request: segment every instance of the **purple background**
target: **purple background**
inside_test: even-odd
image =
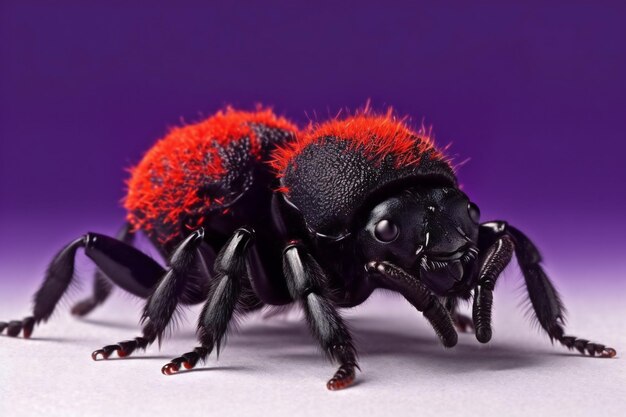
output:
[[[98,5],[75,1],[44,5],[25,1],[0,3],[0,279],[3,286],[19,282],[35,285],[52,254],[65,242],[88,230],[113,233],[125,216],[119,202],[123,195],[125,172],[171,126],[198,120],[226,104],[249,108],[260,101],[302,124],[315,117],[322,120],[342,109],[355,109],[371,98],[374,109],[393,105],[401,115],[409,115],[415,123],[433,124],[438,144],[452,143],[451,151],[457,162],[471,159],[457,171],[466,190],[481,207],[484,219],[503,218],[519,226],[538,242],[559,286],[583,285],[587,290],[602,282],[619,282],[626,271],[624,236],[626,204],[624,119],[626,115],[626,9],[617,2],[537,5],[482,2],[478,5],[369,3],[341,4],[337,1],[325,6],[240,4],[232,8],[212,2],[173,6],[129,6],[119,1]]]

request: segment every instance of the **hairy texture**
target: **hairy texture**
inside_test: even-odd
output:
[[[419,164],[424,158],[444,160],[443,154],[436,150],[432,138],[431,132],[423,127],[416,131],[409,128],[404,119],[396,118],[391,109],[384,115],[377,115],[367,110],[346,119],[336,119],[313,127],[295,141],[291,142],[273,152],[272,166],[280,175],[284,175],[286,169],[303,150],[312,145],[323,143],[325,139],[331,137],[346,141],[348,145],[348,149],[361,151],[373,160],[382,160],[391,155],[397,168]]]
[[[78,248],[84,246],[84,238],[80,237],[68,245],[58,253],[48,267],[44,281],[34,297],[34,304],[33,315],[37,323],[41,321],[46,321],[52,314],[56,305],[67,289],[70,285],[74,277],[74,259]]]
[[[294,137],[298,129],[285,119],[277,116],[270,110],[260,108],[253,112],[238,111],[228,108],[199,123],[174,128],[151,148],[136,167],[132,168],[124,205],[128,212],[128,220],[136,230],[142,230],[163,245],[182,237],[187,232],[203,225],[209,213],[224,210],[251,186],[253,178],[252,171],[258,163],[266,161],[273,146]]]
[[[283,268],[290,292],[294,300],[300,300],[310,329],[328,357],[341,363],[352,363],[356,365],[356,355],[351,336],[345,323],[330,300],[329,295],[327,278],[322,269],[313,257],[303,248],[296,245],[287,248],[284,253]]]
[[[236,320],[237,309],[242,306],[240,302],[240,296],[243,288],[247,286],[249,281],[246,257],[250,242],[254,239],[254,232],[248,229],[240,228],[235,231],[227,243],[223,246],[214,262],[213,269],[215,275],[209,291],[207,299],[200,316],[198,323],[197,335],[201,345],[193,350],[173,359],[162,368],[162,374],[170,375],[179,371],[181,365],[188,369],[195,367],[199,360],[204,360],[215,348],[218,355],[230,324]]]
[[[74,260],[78,248],[85,246],[85,238],[82,237],[75,240],[63,248],[55,257],[48,267],[44,281],[34,297],[33,315],[20,320],[13,320],[9,322],[0,322],[0,334],[6,329],[8,336],[15,337],[22,331],[24,338],[29,338],[35,325],[48,320],[59,301],[67,291],[68,287],[72,284],[74,276]]]
[[[413,182],[426,183],[430,181],[449,186],[456,186],[456,180],[452,167],[440,152],[436,150],[430,136],[423,129],[417,132],[410,130],[402,120],[396,120],[390,112],[384,116],[377,116],[366,112],[343,120],[334,120],[313,128],[294,141],[283,146],[272,154],[272,165],[281,181],[279,190],[288,200],[299,209],[309,229],[320,234],[338,237],[346,234],[358,211],[374,196],[385,192],[402,183]]]
[[[193,269],[197,264],[197,258],[198,254],[197,249],[200,245],[204,236],[204,229],[199,229],[187,237],[176,250],[173,254],[170,260],[170,267],[148,300],[142,316],[142,322],[149,320],[153,325],[157,333],[157,338],[161,341],[162,336],[176,310],[181,297],[183,296],[187,283],[189,271]]]

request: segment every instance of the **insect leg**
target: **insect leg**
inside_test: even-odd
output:
[[[350,332],[330,299],[327,288],[327,278],[323,270],[315,260],[297,240],[289,243],[283,251],[283,269],[291,296],[296,300],[300,301],[312,334],[317,339],[328,358],[339,363],[339,367],[332,378],[327,382],[327,388],[332,391],[344,388],[352,384],[355,378],[355,371],[358,367],[357,356]]]
[[[506,266],[510,263],[514,250],[514,244],[511,238],[507,235],[503,235],[487,248],[481,259],[481,266],[479,272],[478,283],[474,291],[473,316],[476,337],[479,342],[484,343],[489,342],[492,336],[491,322],[492,318],[493,291],[499,276]]]
[[[219,252],[213,266],[214,271],[216,275],[213,281],[205,304],[199,319],[197,333],[201,346],[174,359],[162,367],[162,374],[170,375],[179,371],[182,364],[187,369],[191,369],[201,360],[205,360],[215,347],[219,355],[221,343],[238,304],[244,279],[247,279],[247,262],[246,255],[250,244],[254,237],[253,231],[245,228],[241,228],[236,230],[229,240]]]
[[[565,310],[559,294],[543,269],[541,265],[542,258],[538,249],[527,236],[517,229],[502,221],[486,223],[481,225],[481,234],[495,236],[507,234],[512,238],[515,248],[515,253],[522,271],[532,307],[539,324],[548,334],[551,340],[556,340],[570,349],[576,349],[582,354],[586,353],[592,356],[599,355],[603,357],[614,357],[616,353],[615,349],[577,337],[565,335],[564,328],[564,322]]]
[[[419,311],[420,311],[429,322],[445,347],[452,347],[456,345],[458,338],[452,319],[448,311],[441,303],[437,297],[418,279],[400,268],[388,262],[376,262],[374,261],[367,264],[368,271],[378,273],[386,282],[391,287],[399,292]]]
[[[84,299],[78,302],[72,307],[71,312],[73,315],[80,316],[84,316],[90,313],[96,307],[104,302],[109,296],[113,290],[113,286],[111,282],[98,267],[94,274],[93,292],[91,296]],[[133,244],[135,235],[131,229],[131,225],[126,222],[116,236],[117,239],[129,245]]]
[[[115,350],[119,357],[126,357],[138,349],[145,349],[156,340],[160,341],[174,313],[179,302],[185,296],[189,273],[197,266],[198,249],[204,240],[204,229],[200,228],[189,235],[176,249],[171,257],[167,272],[161,268],[159,276],[163,276],[149,296],[142,317],[143,327],[141,336],[104,347],[93,352],[91,357],[96,361],[99,356],[106,360]]]
[[[52,314],[58,302],[62,297],[73,280],[75,255],[79,248],[84,248],[85,253],[108,278],[127,291],[133,294],[144,298],[149,295],[151,287],[155,284],[162,269],[160,265],[139,250],[116,239],[104,235],[93,233],[88,233],[68,244],[55,256],[48,267],[44,281],[34,297],[33,315],[21,320],[17,320],[6,323],[0,323],[0,332],[6,328],[8,336],[16,336],[22,331],[25,338],[30,336],[35,325],[46,321]]]

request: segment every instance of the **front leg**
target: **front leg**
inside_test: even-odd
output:
[[[492,313],[493,293],[498,277],[504,269],[510,262],[514,251],[514,244],[511,238],[507,235],[503,235],[495,240],[496,241],[486,248],[485,253],[481,258],[481,266],[479,272],[478,283],[474,291],[473,314],[472,314],[475,330],[475,334],[478,341],[482,343],[488,343],[492,336],[491,319]]]
[[[565,311],[559,294],[543,269],[541,265],[542,258],[537,248],[527,236],[517,229],[502,221],[483,223],[480,228],[481,240],[497,240],[505,236],[511,237],[516,256],[524,277],[530,301],[537,319],[542,328],[546,331],[551,340],[556,340],[570,349],[576,348],[582,354],[586,353],[592,356],[599,355],[603,357],[613,357],[617,354],[615,350],[602,344],[589,342],[589,340],[565,335],[563,326],[564,322]]]
[[[444,347],[450,348],[455,346],[458,341],[458,337],[453,320],[448,310],[430,290],[417,278],[395,265],[389,262],[383,262],[371,261],[366,266],[369,273],[378,273],[384,281],[387,286],[394,289],[402,294],[417,310],[421,312],[431,325],[440,339]]]
[[[327,389],[332,390],[337,390],[345,388],[352,384],[355,378],[355,371],[358,367],[356,351],[350,333],[329,297],[327,283],[327,278],[323,270],[315,260],[298,241],[289,243],[284,250],[283,259],[283,267],[289,290],[292,297],[301,302],[310,329],[329,359],[338,362],[340,366],[334,375],[327,383]]]

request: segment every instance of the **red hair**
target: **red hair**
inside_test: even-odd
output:
[[[384,115],[375,115],[367,108],[361,112],[344,119],[336,119],[311,127],[295,141],[286,144],[280,147],[274,152],[270,163],[279,176],[283,176],[290,163],[307,147],[314,143],[322,143],[325,138],[331,137],[347,141],[352,149],[360,149],[369,157],[375,160],[392,155],[397,167],[401,167],[418,164],[423,157],[428,154],[430,158],[443,160],[444,156],[435,148],[430,130],[422,126],[417,132],[406,125],[406,119],[398,119],[391,109]]]
[[[227,173],[218,148],[226,148],[230,145],[245,138],[249,138],[252,157],[256,160],[263,159],[261,140],[253,129],[253,125],[261,125],[272,128],[296,132],[297,128],[285,119],[277,116],[269,109],[258,108],[255,112],[238,111],[229,107],[224,111],[220,111],[202,122],[174,128],[148,151],[138,165],[130,170],[131,176],[127,182],[128,192],[124,201],[124,206],[128,211],[128,220],[135,228],[150,232],[158,225],[164,225],[173,232],[165,236],[156,236],[163,242],[175,237],[177,227],[184,221],[186,216],[197,217],[198,212],[210,206],[217,207],[224,204],[224,199],[219,196],[209,196],[197,194],[203,185],[218,180]],[[199,224],[204,219],[195,219]],[[192,228],[197,225],[185,225]]]

